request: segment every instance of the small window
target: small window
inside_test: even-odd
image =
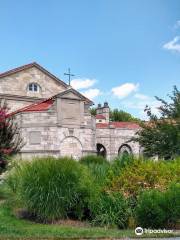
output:
[[[28,91],[33,92],[39,92],[39,85],[35,83],[30,83],[28,86]]]

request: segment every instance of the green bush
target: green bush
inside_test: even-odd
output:
[[[152,190],[143,192],[139,197],[137,206],[135,210],[137,221],[137,222],[141,227],[152,228],[158,228],[171,227],[175,225],[180,217],[180,186],[176,185],[174,185],[166,191],[164,192],[160,192],[156,190]]]
[[[119,156],[118,156],[114,159],[112,163],[112,167],[114,167],[115,172],[116,170],[120,170],[120,169],[132,164],[134,162],[136,158],[132,155],[127,154],[123,154]]]
[[[117,226],[120,228],[126,228],[128,224],[128,220],[129,218],[130,212],[127,201],[120,193],[109,193],[105,192],[100,194],[98,199],[92,203],[91,208],[92,218],[92,222],[94,225],[105,226]]]
[[[165,192],[164,191],[164,196],[163,207],[166,217],[166,225],[172,228],[173,228],[180,219],[180,184],[178,183],[174,184],[172,184],[169,189]]]
[[[164,227],[165,220],[165,216],[164,212],[162,208],[163,197],[161,192],[159,192],[156,190],[149,190],[151,191],[146,191],[142,193],[139,197],[137,206],[135,211],[136,213],[137,223],[142,227],[153,228],[157,228]]]
[[[108,172],[110,167],[110,163],[104,158],[100,156],[90,155],[83,157],[80,159],[80,163],[87,166],[93,178],[96,185],[102,186],[106,184],[106,180]]]
[[[118,191],[123,193],[127,197],[136,197],[141,191],[151,189],[158,189],[162,191],[168,188],[169,185],[173,182],[178,182],[180,174],[180,167],[179,160],[167,161],[158,161],[137,159],[130,164],[127,164],[124,168],[119,170],[119,174],[114,176],[115,175],[109,177],[108,185],[108,190],[116,192]]]
[[[94,164],[101,164],[108,163],[108,161],[104,158],[102,156],[92,155],[89,155],[85,156],[80,159],[80,163],[87,165]]]
[[[46,158],[44,159],[35,159],[30,162],[21,162],[12,172],[7,180],[7,182],[13,191],[17,192],[22,202],[29,212],[36,216],[40,221],[51,221],[62,218],[72,217],[80,219],[83,218],[88,210],[88,204],[94,193],[94,187],[92,183],[91,178],[86,167],[71,159],[67,158],[56,159],[52,158]],[[16,183],[18,178],[18,184]]]

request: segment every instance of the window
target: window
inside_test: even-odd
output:
[[[40,88],[38,84],[34,83],[30,83],[28,86],[28,91],[33,92],[39,92],[39,90]]]

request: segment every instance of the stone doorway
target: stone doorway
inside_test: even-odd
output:
[[[104,145],[98,143],[96,147],[97,147],[97,155],[101,156],[105,158],[106,158],[107,154],[106,147],[105,149]]]
[[[77,138],[73,137],[68,137],[64,139],[61,143],[60,148],[60,152],[61,156],[65,157],[66,156],[71,157],[75,159],[78,159],[82,157],[82,146],[80,142]]]
[[[121,145],[121,146],[118,151],[118,155],[126,155],[127,156],[132,154],[132,150],[130,146],[128,144],[125,144]]]

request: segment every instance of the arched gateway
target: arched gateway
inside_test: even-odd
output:
[[[105,147],[104,146],[104,145],[98,143],[96,147],[97,147],[97,155],[99,155],[105,158],[106,158],[107,152]]]
[[[65,156],[72,157],[75,159],[78,159],[82,157],[82,146],[80,142],[77,138],[73,137],[66,137],[61,143],[60,148],[60,152],[61,156]]]
[[[125,155],[123,154],[128,155],[132,154],[132,150],[130,146],[128,144],[125,144],[121,145],[121,146],[118,151],[118,155]]]

